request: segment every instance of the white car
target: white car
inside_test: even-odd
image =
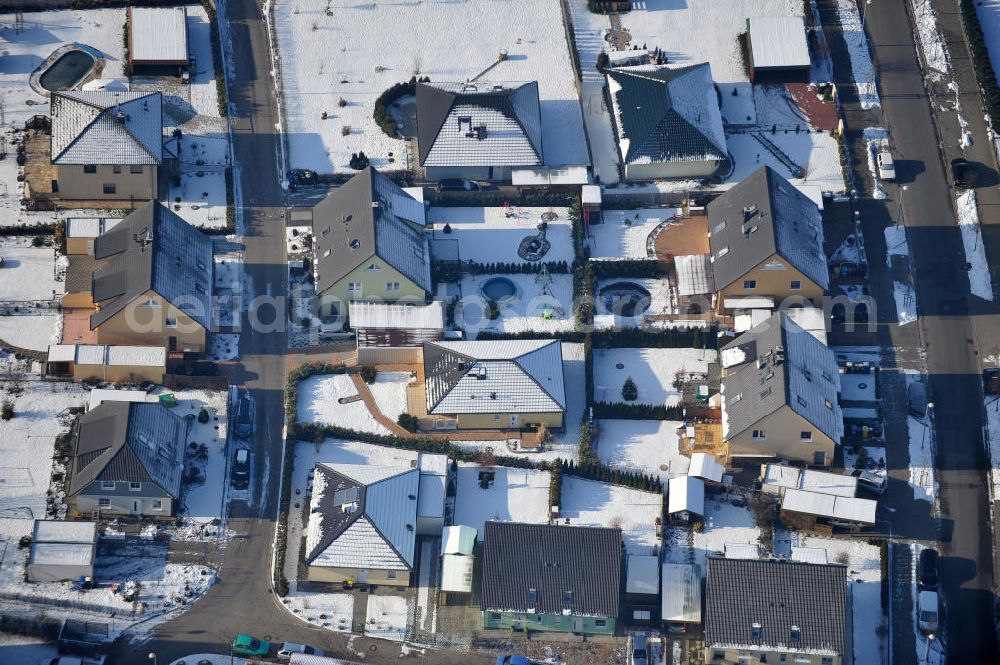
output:
[[[892,155],[888,148],[882,148],[877,155],[878,174],[880,179],[884,181],[894,181],[896,177],[895,167]]]
[[[280,650],[276,654],[278,659],[286,660],[290,659],[293,654],[305,654],[319,656],[325,655],[323,651],[306,645],[294,643],[283,643]]]
[[[925,634],[931,635],[937,632],[939,628],[939,598],[936,591],[926,590],[921,590],[918,596],[918,626],[920,631]]]

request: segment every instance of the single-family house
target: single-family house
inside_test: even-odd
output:
[[[773,309],[787,299],[794,299],[794,304],[822,306],[822,297],[829,284],[829,275],[823,245],[824,236],[821,215],[815,203],[768,165],[756,170],[731,189],[709,203],[706,208],[709,228],[709,241],[715,286],[718,290],[718,306],[725,310],[765,307]]]
[[[315,290],[320,299],[322,316],[347,314],[349,302],[358,301],[423,303],[431,288],[429,244],[424,232],[424,205],[386,177],[369,166],[331,192],[312,211]]]
[[[74,434],[67,499],[72,511],[80,515],[161,517],[172,517],[180,491],[188,423],[160,404],[106,401],[82,416]]]
[[[542,425],[558,430],[563,428],[567,402],[565,390],[561,344],[559,340],[427,341],[423,346],[423,363],[427,414],[435,420],[435,429],[519,429]]]
[[[541,116],[537,82],[477,82],[419,82],[416,86],[417,141],[420,165],[425,169],[427,179],[460,178],[509,181],[512,176],[512,168],[544,165]]]
[[[606,73],[609,98],[620,161],[627,180],[702,178],[715,174],[728,156],[718,95],[708,62],[682,67],[643,65],[610,68]]]
[[[164,346],[170,351],[204,352],[212,318],[213,244],[209,238],[164,206],[152,202],[133,212],[112,229],[94,240],[93,260],[87,269],[92,270],[89,294],[74,294],[74,307],[96,306],[89,319],[90,329],[96,332],[98,344]],[[83,283],[87,280],[76,274],[72,281]]]
[[[129,6],[127,16],[127,31],[128,61],[133,70],[141,68],[187,67],[189,63],[187,17],[186,7],[181,6],[169,7],[135,7]]]
[[[408,586],[414,563],[420,473],[418,468],[407,466],[382,466],[318,463],[315,468],[306,535],[305,556],[309,580],[315,582],[352,583],[375,585]]]
[[[705,663],[732,664],[751,662],[792,662],[807,665],[839,665],[852,662],[850,603],[848,599],[846,566],[837,564],[814,564],[789,560],[728,558],[708,556],[705,595]]]
[[[841,441],[844,431],[843,415],[839,403],[840,375],[833,352],[784,313],[778,312],[725,346],[720,352],[720,361],[723,367],[722,388],[722,434],[730,461],[739,458],[774,458],[814,465],[828,465],[832,463],[835,448]]]
[[[485,525],[484,559],[480,600],[484,629],[567,632],[579,634],[615,634],[619,617],[622,576],[622,538],[620,529],[489,521]]]
[[[143,202],[157,198],[158,170],[164,159],[162,101],[160,92],[63,91],[51,93],[50,102],[51,124],[50,158],[57,171],[48,196],[62,200],[101,200],[121,202]]]
[[[35,520],[27,566],[27,577],[29,582],[50,582],[70,580],[74,581],[94,575],[94,560],[96,552],[97,532],[95,521]]]

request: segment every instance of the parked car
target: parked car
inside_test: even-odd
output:
[[[926,590],[936,590],[938,586],[939,566],[939,555],[936,549],[930,548],[924,548],[920,553],[918,560],[918,582],[921,589]]]
[[[875,493],[880,494],[884,493],[887,486],[887,478],[885,475],[876,473],[872,471],[862,470],[855,473],[859,484],[862,488]]]
[[[243,634],[238,634],[231,645],[231,651],[235,654],[249,656],[266,656],[270,649],[270,645],[267,641]]]
[[[877,156],[878,173],[880,180],[893,182],[896,178],[895,168],[893,158],[888,148],[882,148],[879,152]]]
[[[982,373],[984,392],[987,394],[1000,394],[1000,368],[986,368]]]
[[[908,386],[908,396],[909,414],[915,417],[922,418],[926,415],[928,403],[926,384],[921,381],[911,381]]]
[[[240,448],[235,453],[230,476],[232,485],[236,489],[245,489],[249,486],[250,468],[249,451],[244,448]]]
[[[448,178],[438,181],[438,191],[480,191],[483,189],[478,182],[457,178]]]
[[[936,633],[939,628],[939,598],[936,591],[927,590],[919,591],[918,598],[918,625],[919,629],[922,633],[930,635]]]
[[[977,173],[973,165],[964,158],[956,158],[951,161],[951,169],[954,187],[965,189],[969,189],[975,186],[977,179]]]
[[[302,654],[320,656],[324,655],[323,651],[306,645],[295,643],[286,643],[283,643],[276,655],[278,659],[286,660],[291,658],[292,654]]]
[[[638,632],[633,634],[632,639],[632,647],[630,657],[630,665],[648,665],[647,641],[645,632]]]
[[[531,662],[525,656],[507,654],[498,656],[495,665],[531,665]]]
[[[255,412],[253,399],[248,390],[240,390],[237,396],[237,402],[235,419],[234,424],[234,432],[238,438],[248,438],[253,435],[255,427]]]

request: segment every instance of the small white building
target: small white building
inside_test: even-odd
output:
[[[669,479],[668,484],[668,515],[674,518],[684,520],[688,519],[692,516],[704,516],[704,502],[705,496],[703,479],[686,476],[681,476]]]
[[[133,67],[150,66],[188,66],[188,41],[186,8],[182,6],[177,7],[129,7],[127,19],[128,60]]]
[[[462,525],[445,527],[442,533],[442,571],[440,587],[440,591],[446,593],[461,593],[466,594],[472,592],[474,564],[474,549],[478,531],[473,527]]]
[[[747,37],[750,54],[749,63],[751,80],[788,81],[796,81],[808,76],[811,63],[803,18],[796,16],[767,16],[747,18]]]
[[[720,484],[722,483],[725,469],[714,457],[706,453],[700,452],[691,454],[691,462],[688,472],[689,476]]]
[[[97,537],[96,522],[87,522],[52,520],[35,520],[27,570],[28,582],[52,582],[68,580],[77,580],[82,577],[92,577],[94,573],[94,562]]]

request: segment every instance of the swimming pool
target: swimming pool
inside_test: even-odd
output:
[[[96,62],[94,56],[84,50],[73,48],[62,55],[40,75],[39,84],[48,91],[62,91],[71,89],[79,83],[90,71]]]
[[[616,282],[600,288],[599,294],[605,313],[626,317],[633,317],[643,314],[649,309],[651,302],[651,294],[644,286],[631,282]]]
[[[517,295],[517,286],[513,281],[505,277],[492,277],[482,284],[480,289],[483,296],[488,299],[496,301]]]

